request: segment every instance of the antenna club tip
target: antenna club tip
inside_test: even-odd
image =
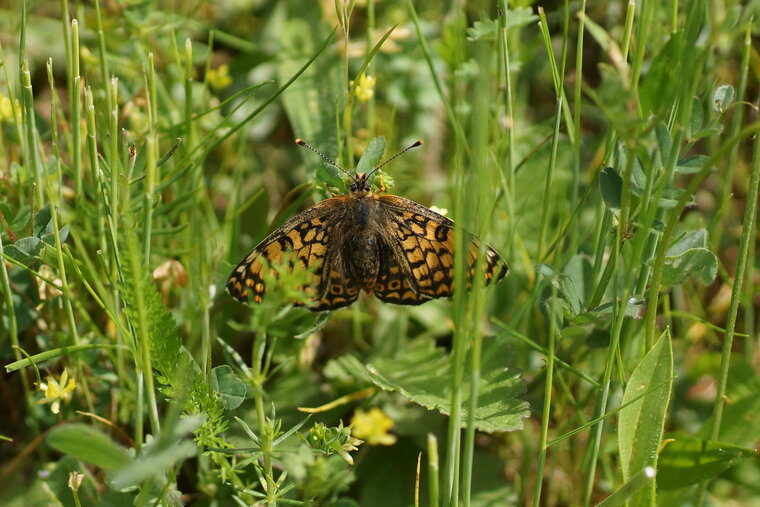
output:
[[[299,138],[297,138],[294,140],[295,144],[301,145],[301,146],[305,145],[305,142],[301,139]]]
[[[416,147],[424,144],[424,141],[422,140],[418,140],[411,146]]]

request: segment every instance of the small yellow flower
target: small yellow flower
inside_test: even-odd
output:
[[[206,78],[208,83],[213,89],[218,90],[224,89],[232,84],[232,79],[229,75],[229,66],[226,64],[221,64],[218,68],[209,70]]]
[[[73,377],[69,379],[67,368],[66,367],[60,377],[60,381],[56,381],[52,376],[47,376],[47,382],[40,383],[39,389],[45,393],[44,398],[38,401],[39,405],[52,402],[51,411],[55,414],[59,413],[61,401],[69,402],[72,397],[72,393],[76,387],[75,381]]]
[[[359,78],[359,80],[354,92],[357,99],[361,102],[366,102],[371,99],[374,95],[374,88],[376,81],[376,77],[365,74],[362,74]]]
[[[353,436],[363,440],[371,445],[393,445],[396,441],[396,436],[387,432],[392,428],[394,424],[393,420],[377,407],[373,407],[367,413],[361,410],[357,410],[352,418],[351,425]]]
[[[12,104],[10,98],[0,93],[0,123],[5,122],[13,122],[14,118]],[[17,111],[19,111],[18,104],[17,102]]]

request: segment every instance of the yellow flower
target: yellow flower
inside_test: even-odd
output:
[[[12,122],[14,118],[12,104],[10,98],[0,93],[0,122]]]
[[[232,79],[229,75],[229,66],[226,64],[221,64],[218,68],[209,70],[206,78],[209,85],[216,90],[220,90],[225,88],[232,84]]]
[[[371,445],[393,445],[396,441],[396,436],[387,432],[392,428],[394,424],[393,420],[377,407],[373,407],[367,413],[361,410],[357,410],[352,418],[351,424],[353,436],[363,440]]]
[[[374,89],[376,78],[372,76],[366,74],[362,74],[359,78],[359,80],[354,92],[357,99],[361,102],[366,102],[371,99],[374,95]]]
[[[51,411],[55,414],[59,413],[61,401],[69,402],[72,397],[72,393],[76,387],[74,378],[68,378],[68,372],[66,367],[62,373],[59,381],[57,381],[51,376],[47,376],[47,382],[40,383],[39,389],[45,393],[44,398],[38,401],[39,405],[52,402]]]

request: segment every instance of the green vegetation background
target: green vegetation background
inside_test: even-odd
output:
[[[462,505],[692,505],[760,502],[760,473],[755,448],[760,437],[757,228],[758,160],[758,2],[488,2],[386,1],[86,2],[11,0],[0,5],[0,353],[5,370],[0,380],[0,505],[151,504]],[[262,306],[241,306],[223,290],[228,272],[266,234],[302,208],[345,188],[336,171],[292,142],[299,136],[350,170],[401,149],[419,138],[426,143],[385,167],[380,177],[388,191],[440,209],[497,249],[511,265],[507,279],[485,289],[477,278],[472,291],[416,307],[391,306],[364,296],[352,308],[319,315],[291,305],[300,276],[282,271]],[[463,282],[465,267],[457,256],[456,276]]]

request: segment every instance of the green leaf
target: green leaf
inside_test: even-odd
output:
[[[222,365],[212,369],[212,388],[216,391],[220,393],[222,404],[226,410],[233,410],[242,404],[246,397],[246,386],[234,373],[231,367],[227,365]]]
[[[472,27],[466,29],[467,41],[486,40],[494,40],[499,29],[499,24],[497,20],[490,20],[490,19],[483,22],[479,21],[475,21]]]
[[[106,434],[90,426],[79,423],[70,423],[52,429],[47,438],[48,444],[59,452],[69,455],[77,459],[96,466],[105,470],[115,470],[126,466],[130,461],[130,455],[128,450],[112,441]]]
[[[708,248],[708,233],[706,229],[700,228],[701,229],[692,230],[687,232],[676,241],[666,252],[666,257],[673,257],[680,256],[688,250],[694,248]]]
[[[692,105],[690,123],[689,127],[690,127],[689,135],[686,137],[690,138],[697,132],[701,129],[704,121],[704,115],[701,102],[696,96],[692,100]]]
[[[601,193],[605,203],[610,210],[615,211],[619,211],[620,207],[622,192],[623,181],[617,171],[611,167],[606,167],[601,172],[599,179]]]
[[[672,141],[667,126],[662,122],[658,122],[655,128],[655,132],[659,149],[660,156],[660,160],[663,166],[666,166],[672,147]]]
[[[8,223],[8,226],[11,231],[20,231],[28,225],[31,217],[31,207],[27,205],[20,206],[17,212],[14,213],[9,205],[4,203],[0,203],[0,211],[3,215]],[[4,227],[1,231],[5,233]]]
[[[663,270],[662,281],[662,286],[673,286],[682,284],[685,280],[691,276],[697,276],[702,283],[707,286],[712,284],[717,273],[717,257],[712,252],[705,248],[694,248],[686,251],[682,254],[666,263]]]
[[[451,358],[430,339],[418,339],[400,358],[381,358],[367,365],[371,381],[383,390],[396,391],[411,401],[432,410],[437,410],[444,414],[451,413],[450,403],[452,376]],[[475,416],[475,427],[481,431],[488,432],[517,430],[523,428],[523,419],[529,416],[529,407],[527,403],[516,398],[526,389],[517,369],[509,367],[508,360],[512,355],[505,341],[488,337],[483,342],[480,391]],[[466,409],[468,405],[470,388],[468,378],[462,385],[463,422],[467,420]]]
[[[369,173],[373,168],[377,166],[385,150],[386,143],[384,137],[380,136],[372,139],[368,144],[358,163],[356,171],[358,173]]]
[[[735,91],[733,85],[721,85],[715,91],[712,100],[712,106],[714,111],[721,113],[729,106],[733,103]]]
[[[657,484],[658,489],[668,490],[686,487],[717,476],[726,470],[749,458],[756,456],[755,450],[721,442],[711,441],[688,435],[680,435],[675,437],[674,441],[667,444],[659,456]]]
[[[518,8],[509,9],[506,14],[505,18],[505,27],[508,31],[513,28],[524,26],[535,22],[540,18],[533,13],[533,9],[529,7],[516,7]]]
[[[340,189],[343,193],[347,190],[345,181],[342,179],[340,171],[335,167],[326,163],[324,163],[317,167],[315,177],[317,181],[327,183],[328,186]]]
[[[170,468],[184,460],[197,455],[197,446],[193,441],[183,440],[162,449],[150,448],[146,454],[139,457],[117,472],[113,474],[111,481],[112,486],[117,489],[122,489],[127,487],[139,485],[142,481],[151,477],[163,477]]]
[[[622,409],[619,414],[618,442],[620,453],[620,462],[624,479],[627,480],[648,466],[655,466],[657,453],[661,442],[671,393],[673,373],[673,358],[669,331],[666,331],[644,357],[634,370],[624,392],[622,403],[624,405],[635,398],[641,397]],[[637,501],[633,504],[647,504],[646,499],[655,494],[649,487],[636,494]]]
[[[43,242],[36,236],[30,236],[19,239],[14,243],[4,247],[4,253],[8,256],[16,260],[25,265],[29,265],[36,258],[43,246]]]
[[[581,305],[581,298],[573,281],[569,276],[563,274],[558,277],[559,287],[563,299],[567,304],[571,317],[574,317],[579,314],[582,308]]]
[[[130,324],[136,331],[138,335],[148,340],[153,367],[159,371],[158,381],[165,385],[171,384],[178,371],[181,342],[177,333],[176,321],[163,303],[156,287],[152,282],[141,252],[138,248],[134,234],[124,235],[125,248],[124,261],[122,265],[123,281],[117,282],[123,296],[124,312]]]
[[[670,188],[665,188],[662,193],[661,197],[657,204],[659,208],[667,209],[671,209],[675,207],[685,191],[679,188],[672,187]],[[695,202],[693,194],[687,201],[687,206],[692,206]]]
[[[326,378],[331,380],[333,386],[343,389],[347,388],[356,390],[359,386],[366,387],[369,383],[367,370],[364,364],[352,354],[345,354],[335,359],[329,360],[323,369],[323,373]]]
[[[46,205],[39,209],[34,219],[34,228],[33,226],[34,235],[39,237],[46,233],[52,232],[53,223],[51,218],[50,205]]]
[[[55,248],[55,236],[54,232],[49,232],[41,236],[42,241],[54,248]],[[62,245],[66,240],[68,236],[69,230],[68,224],[60,229],[59,234]]]
[[[710,157],[703,155],[696,155],[684,158],[678,161],[675,168],[676,171],[683,174],[691,174],[698,173],[706,164]]]
[[[680,83],[679,78],[676,74],[677,70],[674,62],[679,62],[682,43],[682,36],[674,33],[652,61],[640,87],[640,97],[642,109],[645,115],[660,113],[663,109],[671,106],[674,101],[674,94],[680,88],[674,83]]]

